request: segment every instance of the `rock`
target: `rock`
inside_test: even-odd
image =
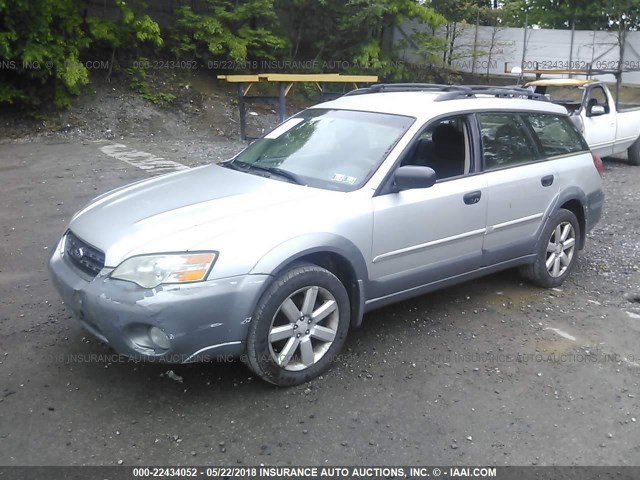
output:
[[[174,373],[173,370],[168,370],[165,374],[167,377],[171,379],[180,383],[183,383],[183,377],[180,376]]]

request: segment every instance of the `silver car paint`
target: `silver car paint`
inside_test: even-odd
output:
[[[498,268],[529,261],[538,233],[567,191],[572,193],[565,199],[579,198],[588,208],[588,198],[600,192],[600,180],[589,153],[441,182],[429,188],[384,195],[374,195],[416,133],[437,116],[491,110],[567,112],[561,107],[543,102],[511,99],[473,99],[433,102],[426,93],[386,93],[342,98],[319,106],[413,115],[417,119],[368,182],[359,190],[347,193],[315,189],[243,173],[212,165],[150,179],[100,196],[74,216],[69,227],[78,236],[106,253],[105,269],[93,281],[82,277],[62,257],[58,247],[49,263],[57,286],[72,310],[83,315],[86,328],[99,327],[101,338],[128,355],[153,355],[120,338],[133,324],[158,324],[177,339],[174,349],[159,356],[179,355],[183,361],[206,349],[241,353],[252,311],[271,276],[294,258],[318,251],[330,251],[350,261],[361,294],[356,317],[372,308]],[[206,282],[198,284],[166,285],[150,290],[107,277],[114,267],[131,256],[149,253],[190,251],[211,250],[221,252]],[[463,194],[475,190],[484,192],[479,203],[469,206],[460,201]],[[551,172],[558,177],[552,189],[540,189],[539,178]],[[487,252],[494,252],[499,260],[486,264]],[[189,308],[183,300],[192,296],[196,299]],[[596,200],[593,216],[601,214]]]

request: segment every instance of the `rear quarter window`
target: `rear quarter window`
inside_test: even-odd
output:
[[[548,114],[527,114],[523,116],[525,120],[530,126],[535,135],[542,153],[546,157],[552,157],[582,152],[588,150],[589,148],[582,136],[568,117],[560,115]]]

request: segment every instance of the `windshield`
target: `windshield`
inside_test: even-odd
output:
[[[320,188],[342,191],[351,191],[360,187],[375,171],[415,119],[410,117],[386,114],[344,110],[308,109],[286,121],[264,137],[256,141],[232,160],[228,166],[257,174]]]

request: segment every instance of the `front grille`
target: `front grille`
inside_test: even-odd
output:
[[[91,276],[95,276],[103,269],[105,262],[105,257],[104,253],[80,239],[70,231],[66,234],[65,251],[65,256],[70,260],[72,264]]]

